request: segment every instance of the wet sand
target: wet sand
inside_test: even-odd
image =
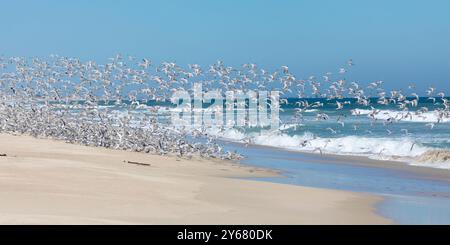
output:
[[[249,180],[244,178],[277,176],[275,171],[246,166],[226,161],[199,159],[178,159],[173,156],[158,156],[146,154],[75,145],[46,139],[37,139],[27,136],[16,136],[0,134],[0,154],[8,154],[0,159],[0,224],[388,224],[392,221],[375,214],[375,206],[383,198],[372,195],[343,191],[296,186]],[[128,163],[129,161],[151,165],[147,166]]]

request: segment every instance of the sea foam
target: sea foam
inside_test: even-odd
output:
[[[440,117],[437,111],[427,112],[405,111],[381,110],[377,110],[373,114],[374,110],[360,109],[352,110],[352,115],[356,116],[365,115],[372,118],[379,120],[384,120],[393,119],[396,121],[418,122],[427,123],[437,123]],[[443,117],[440,122],[450,122],[450,117]]]

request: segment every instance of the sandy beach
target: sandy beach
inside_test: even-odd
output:
[[[272,176],[278,174],[273,171],[248,167],[235,163],[215,160],[197,159],[187,160],[169,156],[161,156],[75,145],[47,139],[37,139],[27,136],[17,136],[0,134],[0,153],[8,155],[0,158],[0,224],[7,224],[387,224],[392,222],[374,213],[374,205],[382,199],[380,197],[350,192],[310,188],[248,180],[243,178]],[[131,164],[127,161],[151,164],[147,166]]]

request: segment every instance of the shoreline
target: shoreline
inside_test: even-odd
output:
[[[406,174],[412,174],[417,177],[421,177],[425,179],[444,181],[450,183],[450,169],[434,168],[429,166],[411,165],[403,161],[385,160],[373,159],[367,156],[346,155],[330,154],[331,153],[318,154],[304,151],[300,151],[284,148],[261,145],[252,145],[253,148],[267,149],[284,152],[295,153],[310,157],[314,162],[320,164],[333,163],[339,160],[339,164],[343,164],[353,166],[357,166],[370,167],[402,171]],[[224,142],[239,145],[243,145],[242,143],[230,141],[221,141]]]
[[[242,162],[248,165],[279,170],[284,177],[265,178],[261,180],[294,185],[315,187],[329,189],[350,191],[360,193],[366,193],[383,197],[384,201],[377,204],[377,213],[392,220],[397,224],[448,224],[450,217],[448,206],[450,202],[450,171],[433,168],[413,166],[400,162],[395,162],[374,160],[363,157],[352,157],[336,155],[323,155],[286,150],[278,148],[253,145],[245,148],[238,143],[228,143],[226,150],[235,150],[247,156]]]
[[[7,224],[393,224],[390,220],[376,214],[376,205],[383,200],[380,196],[344,191],[306,187],[251,180],[242,178],[260,178],[277,176],[276,171],[225,161],[195,158],[191,160],[181,159],[170,156],[162,156],[70,144],[59,141],[46,139],[37,139],[30,136],[17,136],[6,134],[0,134],[0,153],[8,155],[0,158],[0,208],[0,224]],[[127,161],[145,163],[151,166],[129,165]]]

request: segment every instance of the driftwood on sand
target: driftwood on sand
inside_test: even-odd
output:
[[[125,163],[137,165],[144,166],[151,166],[151,164],[138,162],[132,161],[124,161]]]

